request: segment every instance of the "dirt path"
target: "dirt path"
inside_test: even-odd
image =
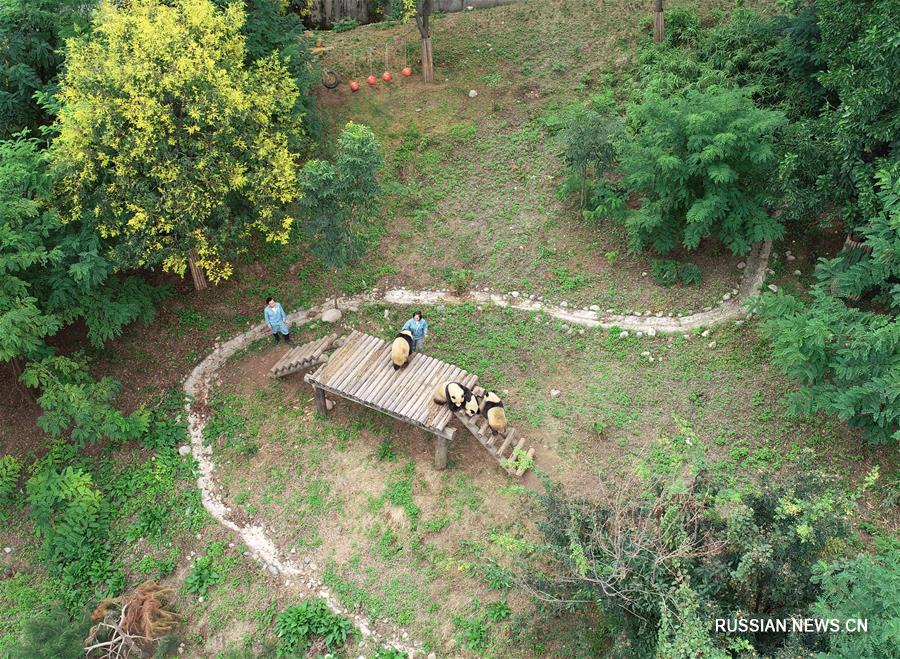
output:
[[[192,452],[199,464],[200,474],[198,482],[204,506],[221,524],[239,535],[256,561],[275,578],[284,579],[287,585],[323,598],[334,612],[350,617],[364,638],[358,651],[384,643],[411,655],[420,654],[422,643],[410,640],[406,632],[394,625],[384,625],[386,631],[376,632],[367,618],[345,609],[331,592],[322,584],[317,566],[302,556],[283,557],[262,525],[241,525],[233,520],[213,477],[215,468],[211,446],[204,446],[203,430],[209,418],[208,395],[218,376],[218,371],[228,358],[254,341],[268,335],[268,328],[262,323],[215,348],[186,378],[183,387],[189,398],[189,430]],[[765,243],[755,247],[748,259],[738,293],[713,309],[680,317],[666,316],[661,311],[653,315],[618,315],[601,313],[598,309],[570,309],[566,306],[548,304],[540,300],[523,298],[517,294],[498,294],[487,291],[475,291],[463,298],[444,291],[426,291],[390,290],[379,294],[377,289],[365,295],[338,299],[337,308],[354,309],[363,304],[380,302],[405,305],[457,304],[467,301],[504,306],[525,311],[540,311],[558,319],[584,326],[609,328],[613,327],[650,334],[686,332],[739,318],[747,313],[745,303],[759,291],[765,278],[772,243]],[[317,317],[323,310],[319,307],[288,313],[287,323],[301,325]]]

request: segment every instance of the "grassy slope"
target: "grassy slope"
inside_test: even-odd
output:
[[[389,164],[384,218],[388,237],[374,257],[332,280],[298,250],[261,250],[240,266],[235,282],[201,294],[175,295],[149,328],[136,327],[96,354],[100,370],[124,381],[123,401],[132,408],[171,386],[222,336],[233,334],[258,318],[261,297],[275,292],[287,308],[302,306],[335,290],[358,292],[375,283],[441,287],[449,270],[468,268],[482,285],[605,307],[681,311],[708,305],[733,286],[736,259],[719,255],[711,245],[700,258],[708,279],[700,289],[661,289],[640,276],[650,261],[625,255],[621,236],[612,227],[585,227],[574,208],[555,199],[561,168],[541,121],[571,101],[594,93],[618,100],[643,3],[527,2],[503,8],[437,18],[434,37],[439,83],[427,88],[407,79],[350,97],[345,89],[321,98],[338,125],[348,119],[370,123],[385,143]],[[531,536],[528,496],[503,480],[474,443],[456,443],[451,471],[436,475],[430,468],[429,445],[408,429],[344,405],[332,422],[314,421],[303,386],[248,379],[250,388],[216,408],[246,423],[260,450],[255,456],[243,437],[222,439],[222,473],[236,506],[271,523],[282,546],[314,551],[347,603],[410,626],[419,637],[443,649],[492,648],[496,654],[592,654],[605,643],[602,620],[590,636],[567,628],[562,618],[536,616],[521,592],[507,592],[491,562],[510,563]],[[629,479],[658,436],[679,433],[673,413],[686,420],[722,462],[721,475],[739,487],[750,475],[771,475],[796,461],[822,460],[851,482],[882,457],[857,450],[858,440],[841,425],[820,419],[788,421],[777,400],[788,384],[766,364],[766,353],[751,331],[728,328],[708,338],[611,341],[604,333],[570,334],[561,326],[497,310],[432,310],[434,354],[473,370],[498,389],[507,389],[512,421],[540,445],[539,466],[583,495]],[[188,475],[167,475],[170,509],[160,541],[123,542],[129,585],[162,573],[181,588],[193,555],[212,553],[222,578],[202,604],[194,594],[181,597],[188,655],[210,656],[227,648],[266,653],[272,614],[297,599],[293,591],[239,558],[243,549],[217,526],[193,522],[176,500],[193,489]],[[3,561],[16,576],[0,581],[0,634],[17,634],[22,620],[49,604],[55,584],[35,562],[30,526],[17,511],[0,533],[0,544],[15,547]],[[395,71],[405,42],[416,48],[412,27],[369,27],[326,38],[338,47],[330,55],[344,76],[367,74],[366,51],[393,47]],[[43,442],[34,430],[33,413],[16,404],[2,407],[0,444],[23,456]],[[397,311],[386,324],[379,309],[363,309],[350,323],[388,336],[404,312]],[[474,598],[484,603],[509,599],[512,616],[498,623],[470,613]],[[110,450],[115,467],[151,476],[145,452]],[[874,506],[864,516],[875,527],[896,524],[889,512]],[[293,442],[271,442],[267,424],[289,429]],[[139,518],[133,509],[116,522],[119,539]],[[270,356],[250,353],[235,369]],[[550,387],[564,390],[559,400],[546,397]],[[781,284],[795,282],[775,264]],[[420,510],[417,523],[410,524],[411,504]],[[619,252],[613,266],[604,255]]]

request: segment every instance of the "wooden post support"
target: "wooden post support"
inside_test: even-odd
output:
[[[313,385],[316,411],[323,416],[327,416],[327,411],[325,390]]]
[[[653,37],[654,43],[658,44],[661,43],[664,38],[664,31],[663,0],[655,0],[654,15],[654,30]]]
[[[444,470],[447,465],[448,445],[449,443],[447,439],[443,437],[435,435],[435,452],[434,465],[436,470]]]

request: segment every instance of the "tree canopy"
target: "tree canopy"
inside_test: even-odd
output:
[[[255,235],[269,241],[287,242],[296,223],[288,208],[299,196],[290,135],[300,130],[300,119],[294,111],[299,89],[277,53],[245,65],[244,9],[233,3],[218,11],[209,0],[178,0],[169,6],[146,0],[137,0],[122,7],[104,1],[98,9],[90,38],[69,40],[66,71],[60,83],[58,133],[51,151],[63,194],[70,202],[63,221],[88,223],[108,242],[108,256],[118,269],[162,267],[164,271],[184,274],[192,250],[213,283],[228,278],[232,272],[231,260]]]

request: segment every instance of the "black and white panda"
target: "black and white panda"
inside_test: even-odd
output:
[[[407,365],[409,361],[409,357],[412,351],[413,345],[412,333],[408,330],[402,330],[393,341],[391,348],[391,359],[393,364],[393,368],[397,370]]]
[[[503,402],[495,392],[490,391],[485,393],[480,402],[479,407],[480,413],[487,419],[489,427],[495,432],[505,435],[507,430],[507,422],[505,414]]]
[[[477,400],[470,390],[466,387],[458,382],[445,382],[436,386],[433,395],[433,399],[435,403],[441,405],[447,403],[451,409],[455,412],[463,409],[470,416],[474,416],[478,411],[478,405]]]

